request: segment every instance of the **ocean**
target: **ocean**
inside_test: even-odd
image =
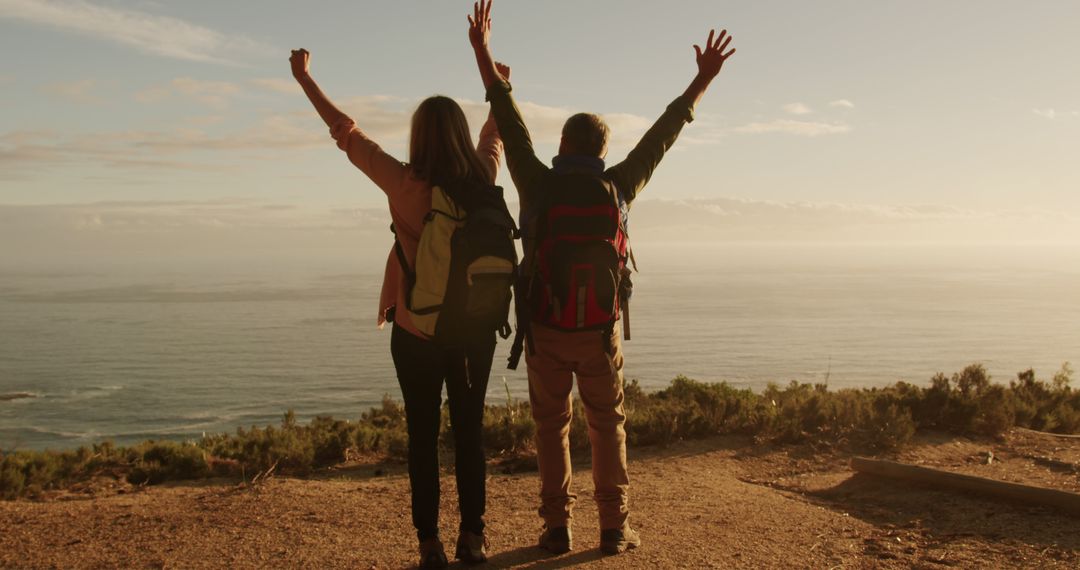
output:
[[[61,267],[0,267],[0,449],[68,448],[109,439],[122,444],[149,439],[189,439],[246,426],[277,423],[290,408],[302,421],[320,414],[353,419],[386,396],[400,397],[389,352],[389,330],[376,330],[375,315],[383,260],[359,256],[305,262],[172,260],[157,264],[72,263]],[[983,363],[997,381],[1007,381],[1028,367],[1046,379],[1067,361],[1080,362],[1080,250],[1059,246],[944,246],[656,245],[638,247],[631,340],[625,343],[626,375],[648,390],[662,389],[677,375],[759,389],[771,382],[827,382],[831,388],[878,386],[901,380],[925,384],[935,372],[954,373],[970,363]],[[490,384],[489,403],[528,397],[524,371],[505,371],[506,342],[500,343]]]

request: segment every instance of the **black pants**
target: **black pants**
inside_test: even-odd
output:
[[[391,351],[405,404],[408,434],[408,464],[411,487],[413,524],[421,541],[438,536],[439,485],[438,443],[440,424],[442,385],[446,381],[451,423],[455,444],[455,469],[462,529],[479,534],[484,529],[486,461],[482,439],[482,427],[485,398],[495,345],[494,332],[489,339],[463,349],[446,349],[420,338],[397,326],[393,327],[391,342]]]

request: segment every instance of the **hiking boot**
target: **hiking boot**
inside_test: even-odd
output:
[[[469,564],[477,564],[487,562],[487,555],[486,551],[487,543],[485,536],[482,533],[478,534],[462,530],[457,541],[455,558],[460,560]]]
[[[619,554],[629,549],[635,548],[641,545],[641,541],[638,533],[627,524],[621,528],[615,529],[602,530],[600,542],[601,542],[600,548],[603,553],[612,555]]]
[[[433,538],[421,542],[419,547],[420,557],[419,568],[424,569],[440,569],[448,567],[448,562],[442,542],[437,538]]]
[[[570,551],[572,547],[572,533],[568,527],[560,527],[546,528],[546,526],[539,539],[539,547],[554,554],[563,554]]]

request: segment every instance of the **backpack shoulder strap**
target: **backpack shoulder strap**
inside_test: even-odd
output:
[[[621,230],[626,237],[627,241],[627,247],[628,261],[634,272],[638,272],[638,269],[632,247],[629,243],[628,223],[630,204],[626,201],[622,192],[612,180],[605,175],[603,178],[612,188],[615,200],[620,213],[619,225]]]
[[[390,226],[390,231],[395,235],[394,245],[396,256],[402,269],[411,282],[415,279],[415,272],[409,265],[404,251],[400,241],[397,236],[396,228],[393,223]]]
[[[395,235],[394,246],[395,253],[400,266],[405,275],[407,290],[405,295],[406,309],[412,311],[412,295],[410,294],[416,282],[416,273],[409,265],[402,245],[400,241],[397,237],[396,229],[393,223],[390,226],[391,232]]]

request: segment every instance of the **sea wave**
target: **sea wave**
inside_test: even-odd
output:
[[[124,389],[125,385],[102,385],[100,386],[91,386],[83,388],[71,390],[62,394],[58,394],[58,403],[79,402],[108,397]],[[52,394],[45,395],[51,399]]]
[[[0,402],[30,399],[34,399],[40,397],[40,395],[32,392],[11,392],[7,393],[0,393]]]
[[[104,435],[100,432],[92,430],[79,432],[56,429],[51,429],[44,427],[31,425],[20,428],[34,434],[57,438],[75,440],[91,440],[100,438]]]
[[[169,436],[188,435],[206,433],[211,426],[219,425],[220,422],[212,421],[150,429],[144,429],[107,434],[108,437],[123,440],[151,440]]]

